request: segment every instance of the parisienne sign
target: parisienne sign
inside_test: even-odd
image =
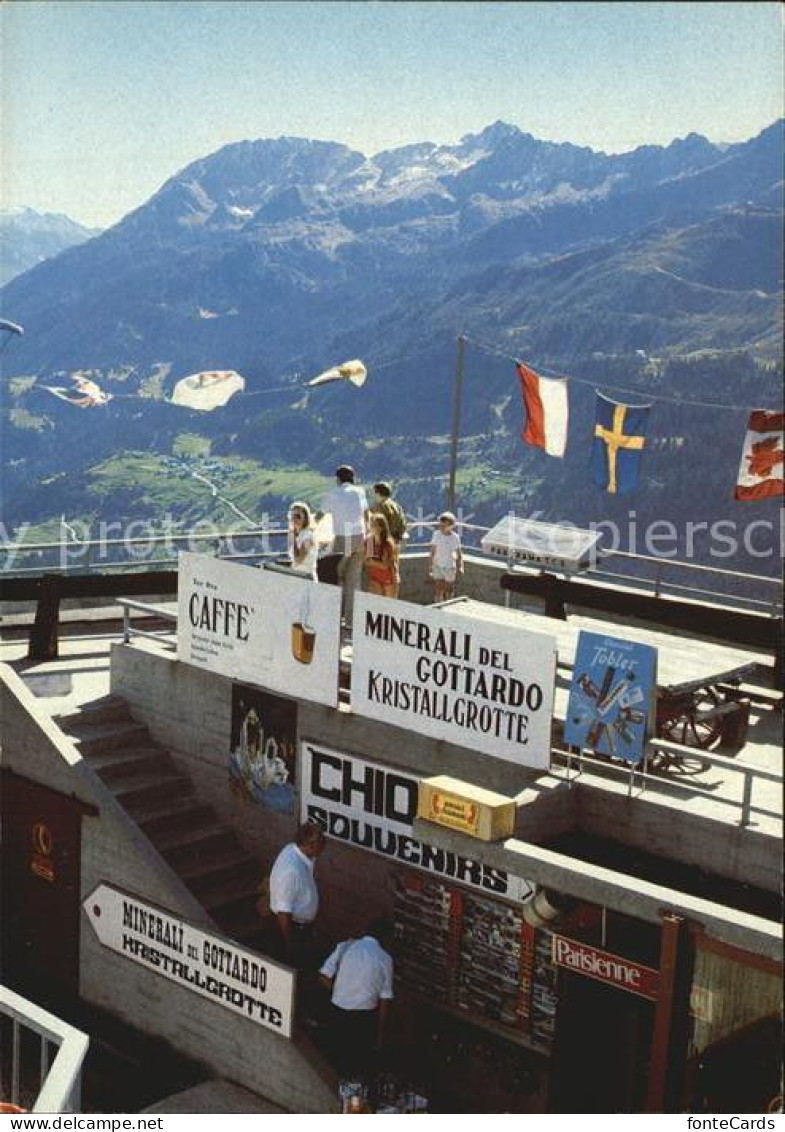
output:
[[[328,836],[352,846],[385,856],[394,862],[429,873],[439,880],[461,883],[484,893],[519,903],[525,902],[535,893],[534,885],[529,881],[455,853],[429,845],[413,836],[413,821],[417,814],[420,779],[412,772],[378,764],[305,740],[301,743],[300,784],[303,820],[317,823]]]
[[[295,975],[293,971],[246,950],[221,937],[207,933],[167,912],[105,884],[100,884],[84,902],[83,907],[101,944],[140,965],[285,1037],[291,1037]]]
[[[620,989],[637,994],[647,999],[656,1000],[659,992],[659,972],[630,960],[598,949],[590,945],[554,934],[552,938],[552,959],[553,963]]]
[[[530,767],[547,768],[550,761],[552,715],[556,662],[555,639],[514,626],[460,615],[438,607],[429,607],[358,593],[354,610],[351,706],[356,713]]]
[[[257,569],[203,555],[180,553],[178,577],[178,660],[255,686],[332,706],[337,706],[341,592],[338,587],[323,586],[303,576]]]

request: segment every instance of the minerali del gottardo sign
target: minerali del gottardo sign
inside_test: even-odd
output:
[[[550,762],[551,732],[556,664],[556,641],[551,637],[516,627],[449,612],[449,608],[429,607],[359,593],[355,599],[351,704],[356,713],[529,767],[547,768]]]
[[[103,946],[201,996],[285,1037],[291,1037],[295,972],[247,950],[224,938],[204,931],[168,912],[108,885],[101,883],[82,904],[92,927]]]

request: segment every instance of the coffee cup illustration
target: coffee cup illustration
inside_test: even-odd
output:
[[[299,621],[292,624],[291,631],[291,646],[294,659],[303,664],[310,664],[313,658],[316,638],[316,630],[304,623]]]

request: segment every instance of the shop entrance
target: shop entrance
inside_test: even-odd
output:
[[[78,993],[80,838],[83,804],[6,770],[0,774],[0,817],[3,845],[0,867],[0,903],[2,907],[2,934],[0,938],[0,961],[3,983],[44,1007],[55,1010]]]
[[[548,1111],[555,1113],[588,1113],[641,1112],[645,1103],[655,1004],[639,996],[620,990],[567,970],[560,970],[559,1007],[551,1069],[551,1089]]]

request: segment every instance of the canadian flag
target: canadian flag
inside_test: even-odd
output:
[[[783,476],[783,427],[785,423],[785,414],[756,409],[750,415],[742,453],[735,494],[737,500],[747,501],[782,496],[785,492]]]
[[[525,442],[539,447],[552,456],[563,458],[566,449],[568,426],[568,397],[567,380],[544,378],[522,363],[518,363],[517,367],[526,413],[526,423],[521,435]]]

